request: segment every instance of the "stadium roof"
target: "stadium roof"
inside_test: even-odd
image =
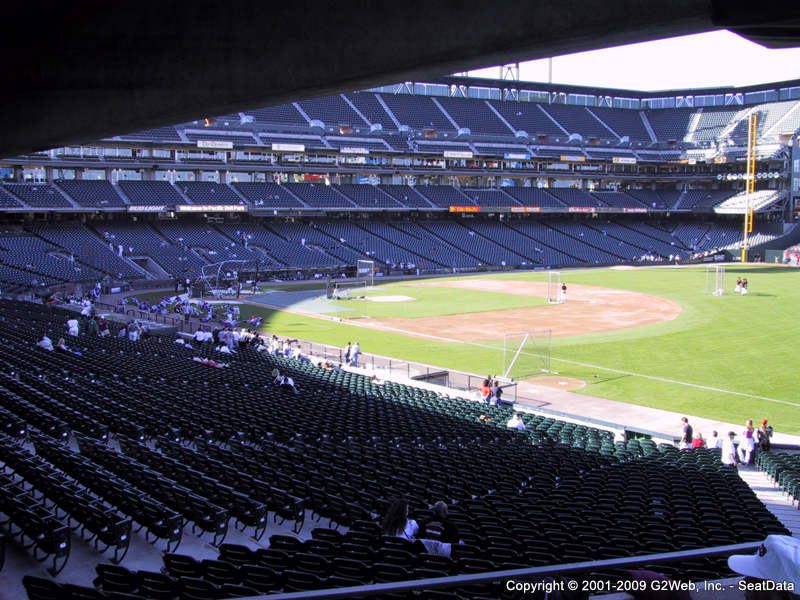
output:
[[[55,3],[48,0],[32,0],[4,5],[4,30],[0,45],[6,64],[0,71],[0,156],[10,156],[160,126],[346,90],[362,89],[398,81],[415,80],[492,65],[703,31],[726,28],[773,45],[799,45],[800,6],[795,3],[755,3],[733,0],[542,0],[538,2],[389,1],[332,3],[303,0],[275,4],[254,0],[233,0],[224,4],[207,0],[160,2],[112,3],[96,0]]]
[[[789,80],[744,86],[733,86],[677,89],[648,91],[542,82],[528,81],[512,81],[508,80],[458,76],[449,76],[438,78],[430,78],[425,82],[452,85],[461,85],[483,87],[508,88],[512,87],[521,90],[591,94],[602,94],[642,99],[668,96],[691,95],[700,93],[705,94],[745,93],[770,89],[787,88],[800,86],[800,79]]]

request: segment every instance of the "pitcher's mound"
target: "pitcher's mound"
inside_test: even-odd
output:
[[[532,384],[566,391],[570,391],[582,388],[586,386],[586,382],[582,380],[574,378],[564,377],[556,375],[545,375],[530,378],[524,381]]]

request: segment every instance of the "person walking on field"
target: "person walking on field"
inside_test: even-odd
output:
[[[567,287],[565,283],[562,283],[560,295],[560,299],[562,303],[566,302],[567,296]]]

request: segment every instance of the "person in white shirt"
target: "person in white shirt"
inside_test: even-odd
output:
[[[37,342],[36,346],[41,348],[45,350],[52,351],[54,350],[51,339],[45,334],[43,334],[41,339]]]
[[[515,428],[521,431],[525,430],[526,426],[519,413],[515,413],[512,417],[507,423],[507,428]]]
[[[737,454],[734,442],[735,437],[735,433],[731,431],[728,434],[728,439],[723,440],[721,448],[721,460],[724,465],[735,467],[737,464]]]
[[[72,336],[79,336],[79,324],[78,320],[74,318],[69,318],[71,319],[67,320],[68,334]]]
[[[360,352],[360,345],[358,341],[351,347],[351,358],[350,365],[354,367],[358,367],[358,359]]]
[[[201,326],[197,331],[194,336],[195,342],[202,343],[209,340],[213,339],[212,333],[206,330],[204,326]]]
[[[141,333],[141,327],[136,320],[132,320],[129,324],[127,328],[128,338],[131,341],[138,341]]]
[[[721,448],[723,444],[723,439],[719,437],[718,432],[714,429],[711,436],[707,441],[707,447],[711,449]]]
[[[743,438],[739,445],[738,450],[739,461],[745,465],[749,465],[752,457],[752,453],[755,449],[756,431],[753,425],[753,421],[750,419],[746,421],[746,428],[743,433]]]
[[[273,384],[277,386],[282,390],[292,390],[295,394],[299,393],[295,386],[293,379],[287,375],[282,375],[277,369],[273,370],[273,374],[275,377]]]

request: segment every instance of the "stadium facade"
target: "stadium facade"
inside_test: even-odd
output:
[[[203,265],[236,260],[244,270],[339,270],[353,267],[360,260],[374,260],[386,274],[412,266],[426,272],[504,268],[543,268],[673,259],[685,260],[726,250],[736,256],[742,244],[742,216],[749,201],[755,222],[750,242],[754,258],[766,247],[784,248],[795,242],[794,220],[800,207],[800,153],[795,139],[800,125],[800,80],[743,88],[642,92],[447,76],[424,82],[410,82],[232,114],[6,159],[0,171],[0,208],[7,229],[2,238],[1,279],[6,287],[103,280],[145,280],[199,276]],[[745,197],[748,124],[751,114],[757,117],[755,192]]]
[[[0,331],[6,343],[6,369],[0,375],[4,433],[0,441],[8,530],[57,576],[73,550],[78,556],[56,583],[25,564],[22,582],[30,597],[215,597],[304,590],[310,598],[321,588],[481,573],[485,580],[440,598],[519,597],[492,584],[493,571],[632,557],[641,563],[654,553],[683,551],[677,565],[655,567],[678,580],[705,581],[731,575],[723,554],[754,549],[764,535],[790,533],[711,449],[687,453],[649,439],[618,441],[606,430],[531,414],[525,435],[505,426],[512,409],[452,398],[427,390],[241,348],[232,364],[218,364],[213,343],[199,349],[123,338],[116,322],[109,337],[81,336],[79,352],[50,352],[36,346],[39,333],[59,331],[74,312],[2,299]],[[793,245],[800,176],[800,81],[745,90],[678,91],[661,94],[445,78],[286,104],[6,159],[1,174],[0,280],[3,290],[112,280],[140,283],[198,276],[206,266],[229,262],[242,271],[342,272],[370,259],[389,272],[554,267],[722,257],[741,246],[748,118],[757,114],[756,190],[746,198],[755,214],[752,250]],[[371,521],[397,496],[407,497],[416,519],[434,502],[445,497],[462,533],[449,558],[412,553]],[[274,378],[273,368],[291,374],[303,393],[290,403],[277,387],[257,384]],[[130,545],[137,573],[98,562],[123,560]],[[307,518],[317,517],[310,540],[299,540]],[[617,583],[622,575],[603,571],[592,576]],[[253,548],[269,532],[269,548]]]

